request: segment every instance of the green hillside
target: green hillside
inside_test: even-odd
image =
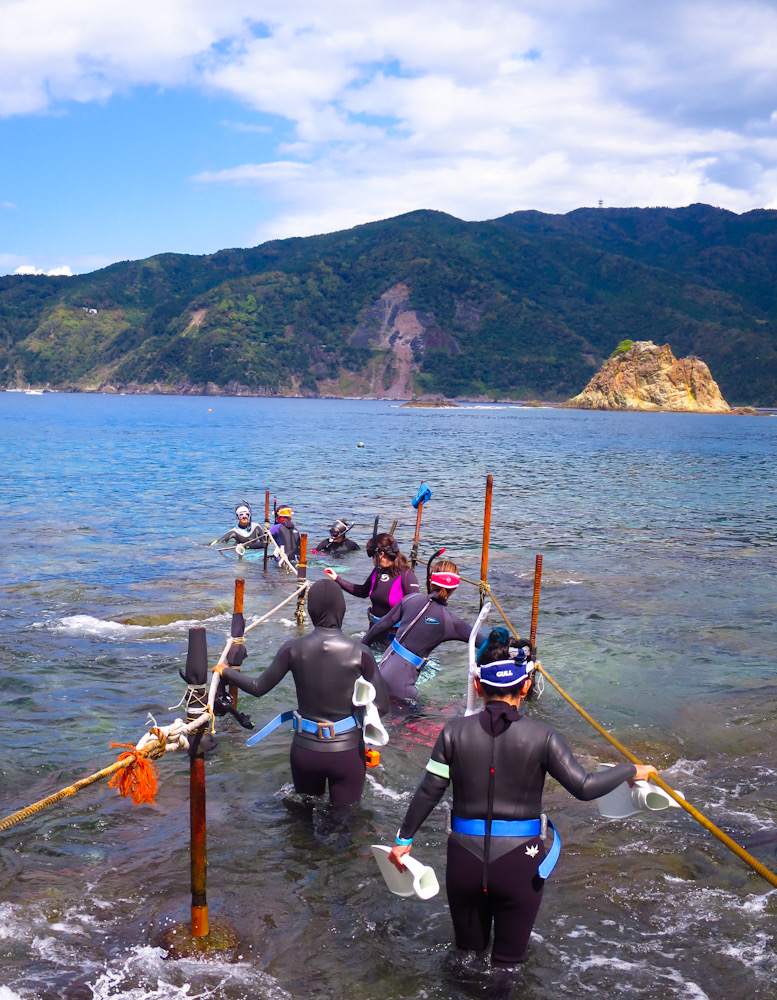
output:
[[[677,357],[693,354],[707,362],[729,404],[777,406],[777,211],[757,211],[740,215],[696,204],[684,209],[583,209],[560,216],[522,211],[491,222],[467,223],[438,212],[419,212],[325,236],[269,242],[253,249],[223,251],[203,258],[169,253],[72,278],[21,276],[0,277],[0,385],[73,389],[325,395],[440,394],[449,397],[564,399],[579,392],[620,341],[628,339],[669,343]]]

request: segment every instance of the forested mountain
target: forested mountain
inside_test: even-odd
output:
[[[761,210],[739,215],[700,204],[681,209],[580,209],[562,216],[522,211],[489,222],[466,223],[439,212],[421,211],[329,235],[269,242],[253,249],[229,250],[200,257],[168,253],[75,277],[11,276],[0,278],[0,386],[66,389],[409,397],[413,395],[560,400],[576,394],[623,339],[669,343],[676,356],[696,355],[707,363],[729,404],[777,406],[777,212]]]

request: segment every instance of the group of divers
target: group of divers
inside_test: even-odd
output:
[[[535,652],[528,641],[514,639],[503,626],[479,632],[446,607],[461,580],[455,562],[429,560],[425,593],[392,534],[374,532],[364,548],[373,566],[363,585],[348,582],[331,567],[308,589],[307,606],[314,630],[282,644],[268,668],[255,678],[220,662],[215,668],[224,683],[261,698],[291,672],[296,687],[297,709],[273,721],[291,721],[294,729],[290,752],[291,777],[297,793],[319,797],[327,790],[333,806],[352,806],[360,801],[366,776],[365,713],[356,708],[355,690],[371,685],[371,710],[377,718],[389,712],[390,699],[411,704],[417,697],[416,682],[432,651],[444,641],[470,642],[474,690],[483,708],[447,722],[438,735],[423,776],[397,832],[389,859],[401,872],[416,833],[452,783],[452,817],[447,846],[446,891],[458,950],[481,955],[489,945],[493,926],[492,966],[506,968],[517,967],[527,960],[529,939],[542,901],[544,883],[558,858],[561,840],[542,812],[542,791],[548,773],[576,798],[587,801],[606,794],[625,781],[645,780],[656,768],[624,762],[595,773],[587,773],[556,729],[527,715],[523,705],[538,693]],[[248,502],[236,506],[237,525],[216,541],[262,549],[268,540],[264,524],[254,523]],[[299,553],[300,538],[290,507],[279,507],[270,534],[291,560]],[[364,637],[350,636],[341,631],[346,609],[344,593],[370,600],[369,627]],[[314,551],[334,555],[361,549],[347,534],[351,526],[339,519]],[[385,649],[378,665],[371,648]],[[549,826],[554,836],[546,851]]]

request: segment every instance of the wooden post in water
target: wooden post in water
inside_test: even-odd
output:
[[[485,502],[481,564],[480,579],[481,583],[487,583],[490,534],[491,511],[493,480],[493,476],[488,473],[486,481],[486,491]],[[481,588],[480,597],[480,607],[482,608],[485,601],[485,593]]]
[[[393,537],[394,537],[398,521],[395,519],[392,523],[389,534]]]
[[[418,504],[414,539],[411,552],[411,566],[414,571],[417,563],[420,533],[420,529],[423,509],[424,504],[422,499]]]
[[[177,924],[167,928],[162,936],[162,944],[171,959],[204,956],[215,953],[237,953],[238,939],[234,930],[223,922],[209,920],[206,892],[206,804],[204,754],[216,744],[207,727],[201,728],[191,738],[189,751],[190,763],[190,842],[191,918],[190,925]],[[187,707],[187,723],[198,719],[207,707],[209,678],[206,633],[203,627],[190,628],[185,675],[191,693]]]
[[[235,579],[234,603],[233,614],[243,614],[245,579]],[[233,708],[237,709],[238,699],[238,689],[236,685],[230,685],[229,694],[231,698]]]
[[[303,533],[300,537],[300,552],[297,570],[297,584],[299,588],[306,580],[307,534]],[[298,625],[302,626],[304,622],[306,598],[306,590],[298,595],[296,616]]]
[[[189,748],[190,764],[190,839],[191,883],[191,933],[193,938],[205,937],[209,931],[208,911],[206,895],[206,809],[204,751],[201,746],[204,733],[200,729],[193,737]],[[206,630],[200,626],[189,630],[189,640],[187,656],[186,675],[190,684],[202,687],[203,697],[207,702],[207,689],[208,671]],[[191,698],[187,711],[187,721],[192,721],[202,715],[203,705]]]
[[[541,554],[537,554],[535,558],[535,570],[531,620],[530,633],[530,641],[533,649],[535,647],[538,613],[541,580],[542,564],[543,558]]]
[[[265,497],[265,536],[269,535],[269,508],[270,492],[268,488]],[[264,547],[264,553],[263,566],[265,572],[267,570],[268,550],[268,542],[266,539]]]

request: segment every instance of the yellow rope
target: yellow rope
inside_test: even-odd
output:
[[[117,761],[103,769],[11,815],[0,821],[0,832],[88,786],[132,765],[139,756],[155,759],[164,755],[166,738],[161,730],[153,729],[157,742]],[[185,700],[188,712],[192,703],[203,710],[203,718],[200,722],[194,721],[198,726],[203,721],[206,712],[210,720],[210,732],[215,731],[215,717],[209,698],[205,697],[207,685],[189,685],[187,691],[179,705]],[[296,597],[308,589],[310,585],[309,581],[305,581],[288,597],[269,612],[249,625],[245,630],[246,633],[261,623]],[[227,653],[231,645],[243,643],[243,637],[229,637],[218,663],[225,662]],[[218,679],[214,676],[211,686],[214,695]]]
[[[73,784],[7,817],[0,822],[0,832],[55,803],[74,794],[81,789],[107,777],[122,769],[131,766],[139,756],[154,758],[162,756],[164,752],[164,743],[158,740],[157,744],[153,744],[147,749],[141,752],[136,752]]]
[[[662,779],[656,775],[650,775],[649,780],[654,782],[668,794],[671,798],[699,823],[769,883],[777,888],[777,876],[767,868],[677,793]],[[630,761],[636,765],[643,763],[637,757],[608,732],[569,695],[561,687],[538,662],[537,669],[543,676],[582,717]],[[485,581],[473,581],[460,577],[466,582],[478,587],[483,592],[487,593],[497,608],[515,637],[520,641],[518,633],[497,601],[489,584]]]

